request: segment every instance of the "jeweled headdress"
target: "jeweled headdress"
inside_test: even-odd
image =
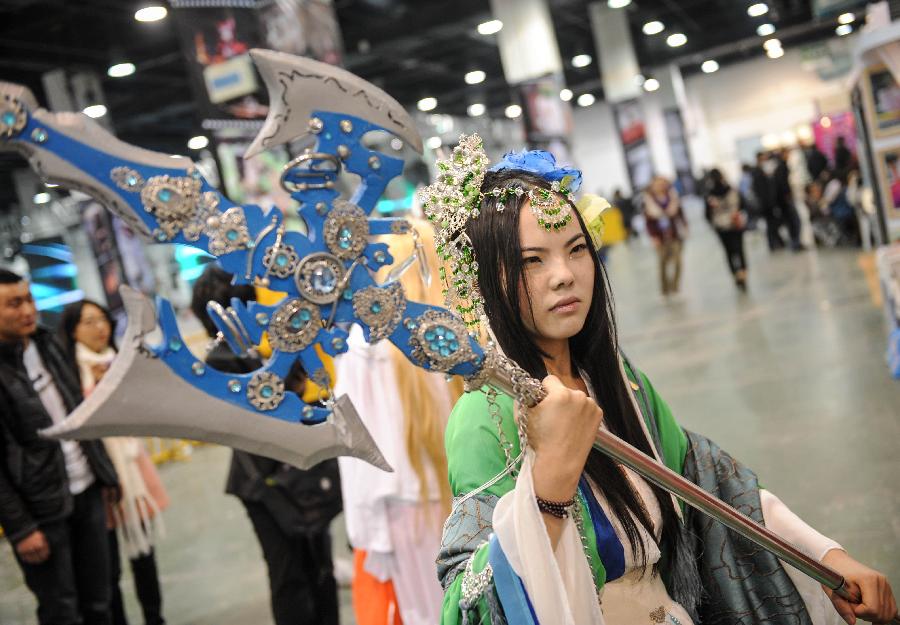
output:
[[[572,219],[573,194],[581,185],[581,171],[572,168],[557,166],[555,157],[549,152],[538,150],[507,153],[499,163],[489,168],[489,160],[483,149],[483,142],[478,134],[461,136],[450,157],[437,162],[438,173],[435,182],[418,193],[426,216],[434,225],[436,232],[435,242],[439,256],[449,268],[441,267],[440,273],[447,305],[459,312],[468,327],[477,326],[484,315],[483,302],[477,284],[478,264],[465,228],[469,220],[478,218],[485,197],[496,198],[496,211],[503,211],[509,199],[527,197],[539,224],[548,230],[563,229]],[[538,176],[550,182],[550,189],[532,187],[527,189],[518,184],[482,190],[483,182],[487,171],[521,171]]]

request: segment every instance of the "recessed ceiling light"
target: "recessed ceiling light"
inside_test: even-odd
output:
[[[517,118],[521,115],[522,111],[522,107],[516,104],[511,105],[507,106],[504,112],[507,118],[513,119]]]
[[[646,91],[650,92],[654,92],[660,88],[660,84],[658,80],[654,78],[649,78],[643,83],[643,87]]]
[[[765,41],[763,45],[764,49],[768,50],[778,48],[782,48],[782,44],[780,40],[776,38],[774,38]]]
[[[844,24],[850,24],[855,21],[855,15],[851,12],[841,14],[838,18],[838,23],[843,25]]]
[[[91,105],[83,109],[83,113],[89,117],[95,119],[100,118],[107,114],[107,107],[101,104],[97,104],[95,105]]]
[[[442,139],[438,136],[432,136],[426,140],[426,147],[430,149],[439,149],[442,145]]]
[[[770,23],[764,23],[757,27],[756,31],[758,36],[764,37],[773,34],[776,30],[775,26]]]
[[[136,69],[134,64],[129,62],[123,62],[112,65],[108,68],[107,73],[108,76],[114,78],[119,78],[128,76],[133,74]]]
[[[167,15],[167,10],[164,6],[160,6],[149,6],[142,8],[135,12],[134,17],[136,21],[143,22],[155,22],[164,19]]]
[[[44,184],[45,187],[50,188],[56,188],[60,185],[54,183],[46,182]]]
[[[748,7],[747,12],[749,16],[754,17],[758,17],[768,13],[769,9],[768,5],[764,3],[756,3]]]
[[[592,57],[587,54],[580,54],[575,56],[571,60],[572,66],[576,68],[582,68],[588,66],[592,61]]]
[[[485,72],[480,70],[474,70],[465,74],[464,79],[465,83],[471,85],[478,84],[484,81],[486,77]]]
[[[668,36],[666,40],[667,45],[671,47],[679,47],[685,45],[687,42],[687,38],[684,34],[680,33],[675,33]]]
[[[477,28],[478,33],[482,35],[489,35],[494,34],[500,31],[503,27],[502,21],[498,20],[489,20],[491,21],[484,22],[478,25]]]
[[[577,104],[582,107],[586,107],[590,106],[595,103],[596,99],[594,95],[590,93],[585,93],[578,96],[577,100]]]
[[[780,58],[784,56],[784,52],[783,48],[779,47],[772,47],[766,51],[767,56],[772,59]]]
[[[417,104],[417,108],[421,111],[425,112],[433,110],[437,107],[437,99],[433,97],[427,97],[419,100]]]
[[[608,0],[607,5],[611,8],[615,9],[627,7],[631,4],[631,0]]]
[[[48,203],[51,199],[51,195],[46,192],[41,192],[34,195],[33,200],[33,204],[43,204]]]
[[[486,110],[485,104],[481,103],[473,103],[467,107],[467,114],[471,117],[478,117],[484,114]]]
[[[663,31],[665,27],[662,22],[657,20],[653,20],[644,24],[642,30],[645,35],[651,36],[659,33]]]
[[[567,102],[573,98],[573,91],[567,88],[565,88],[560,91],[560,99]]]
[[[839,36],[844,36],[849,34],[853,32],[853,26],[850,24],[843,24],[836,27],[835,33]]]
[[[716,72],[720,67],[717,61],[711,59],[703,62],[701,66],[702,71],[707,74]]]
[[[192,150],[199,150],[207,147],[209,143],[209,140],[206,136],[200,135],[191,138],[187,143],[187,147]]]

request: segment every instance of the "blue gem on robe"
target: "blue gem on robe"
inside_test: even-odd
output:
[[[231,393],[239,393],[242,388],[242,383],[238,380],[232,380],[228,382],[228,387]]]
[[[3,122],[6,126],[11,127],[16,123],[17,118],[16,114],[11,111],[5,111],[2,117]]]
[[[381,304],[377,302],[375,302],[370,306],[370,310],[373,314],[377,314],[381,312],[382,308]]]
[[[198,361],[192,364],[192,370],[195,375],[200,376],[204,374],[206,369],[205,364]]]
[[[179,351],[182,346],[182,342],[177,337],[173,337],[169,339],[168,346],[169,350],[174,351]]]
[[[268,399],[272,397],[274,393],[274,389],[268,385],[264,385],[260,390],[260,394],[263,398]]]
[[[163,202],[169,202],[173,193],[168,189],[163,188],[157,194],[158,199]]]
[[[42,128],[35,128],[33,131],[31,136],[34,141],[38,143],[42,143],[46,142],[48,138],[48,134],[46,130]]]

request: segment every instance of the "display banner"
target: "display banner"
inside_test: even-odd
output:
[[[78,208],[87,237],[98,267],[102,286],[107,302],[107,307],[114,319],[118,322],[125,314],[123,302],[119,292],[119,287],[125,283],[124,273],[118,248],[115,231],[110,213],[98,202],[92,199],[78,201]]]
[[[200,116],[205,119],[262,119],[267,113],[265,89],[257,78],[249,53],[250,48],[264,46],[256,8],[213,7],[195,8],[192,2],[173,2],[173,16],[187,63],[187,67]]]
[[[523,107],[527,144],[530,149],[550,149],[551,145],[568,145],[573,123],[570,104],[560,99],[559,94],[563,84],[559,78],[551,76],[519,85],[520,94]],[[568,162],[561,154],[557,154],[557,159],[561,162]],[[564,151],[569,152],[567,146]]]
[[[653,175],[653,166],[651,152],[647,139],[643,112],[639,100],[635,99],[618,103],[613,106],[615,120],[623,148],[632,189],[637,193],[646,188],[649,184]]]
[[[336,15],[330,0],[271,0],[256,2],[249,0],[236,0],[211,3],[200,0],[172,0],[173,15],[188,65],[188,69],[201,117],[205,119],[227,119],[252,120],[265,118],[267,111],[267,95],[248,54],[250,49],[258,47],[304,56],[337,65],[342,63],[342,41]]]

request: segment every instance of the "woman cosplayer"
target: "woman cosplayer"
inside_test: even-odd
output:
[[[759,487],[755,474],[705,438],[682,429],[645,375],[627,361],[618,346],[609,285],[592,243],[596,222],[578,214],[569,195],[581,184],[579,171],[558,167],[548,152],[511,153],[490,170],[478,136],[463,137],[449,160],[439,162],[439,179],[422,193],[424,209],[437,228],[438,251],[451,266],[444,279],[456,308],[472,326],[482,319],[498,348],[544,384],[548,397],[532,409],[520,409],[510,397],[488,387],[462,395],[451,415],[445,438],[454,507],[445,525],[438,569],[445,591],[443,623],[639,624],[744,623],[809,624],[890,620],[897,612],[891,589],[884,576],[855,561],[837,544],[799,520],[776,496]],[[844,575],[850,588],[861,592],[862,603],[852,605],[834,595],[830,601],[822,587],[763,550],[692,509],[592,447],[597,429],[603,427],[716,495]]]

